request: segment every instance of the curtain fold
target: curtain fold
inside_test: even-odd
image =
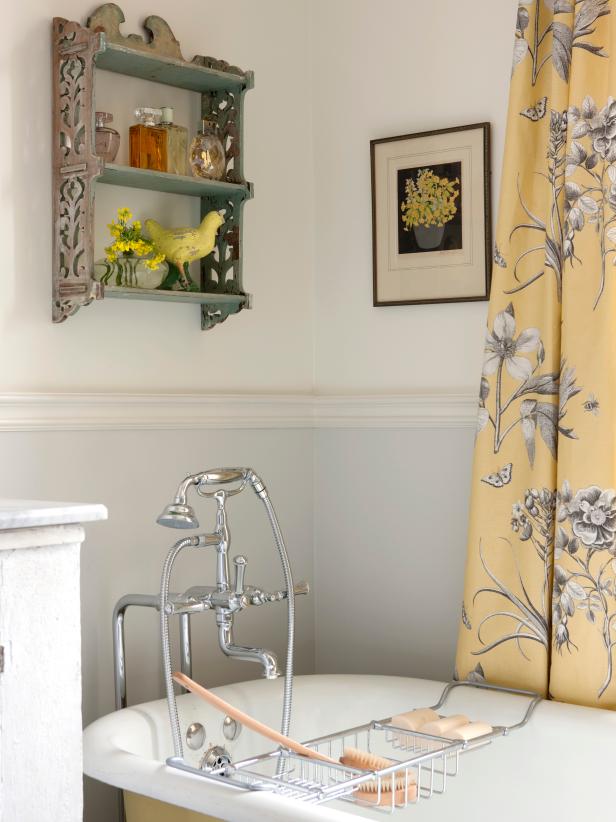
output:
[[[537,0],[519,3],[493,275],[473,470],[466,576],[455,675],[533,689],[565,701],[616,708],[616,403],[614,375],[616,371],[616,100],[616,54],[612,58],[616,21],[616,0]]]

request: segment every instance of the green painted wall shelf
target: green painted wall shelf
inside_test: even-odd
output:
[[[97,182],[101,183],[176,194],[182,194],[199,197],[213,197],[245,199],[252,197],[252,187],[249,183],[244,185],[220,181],[212,181],[203,179],[112,164],[106,164],[103,169],[102,174],[97,178]]]
[[[254,86],[253,73],[211,57],[197,56],[187,62],[167,22],[153,14],[144,21],[145,36],[123,34],[120,29],[125,17],[118,5],[110,2],[98,8],[89,18],[85,26],[56,17],[53,22],[54,143],[53,158],[54,228],[52,313],[54,322],[62,322],[88,303],[105,298],[137,299],[196,304],[201,308],[201,328],[211,329],[232,315],[251,307],[251,297],[243,290],[241,249],[243,206],[253,195],[253,188],[243,175],[243,101],[245,92]],[[201,261],[200,292],[185,292],[104,286],[94,279],[94,192],[97,183],[201,198],[201,216],[215,208],[225,217],[213,252]],[[97,69],[128,75],[200,93],[202,116],[215,119],[227,153],[226,176],[219,182],[104,163],[95,153],[94,102],[94,74]]]
[[[228,305],[250,307],[246,305],[250,300],[249,295],[240,295],[194,292],[152,290],[148,289],[112,286],[105,285],[104,290],[104,296],[112,298],[167,301],[177,302],[187,304],[212,304],[220,307]]]
[[[185,61],[151,55],[113,43],[107,43],[104,51],[97,55],[96,63],[99,68],[200,93],[211,91],[225,91],[229,90],[238,92],[252,87],[253,78],[251,73],[237,74],[221,71]]]

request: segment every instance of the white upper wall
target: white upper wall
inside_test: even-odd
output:
[[[0,190],[2,269],[0,280],[0,391],[151,391],[155,392],[278,391],[310,391],[313,383],[312,336],[312,219],[313,203],[311,112],[308,91],[310,81],[307,4],[302,0],[237,0],[223,5],[212,0],[174,0],[173,4],[148,0],[118,0],[126,16],[125,33],[141,32],[140,23],[148,14],[159,13],[168,20],[188,59],[196,53],[214,55],[256,72],[256,88],[246,96],[246,176],[255,183],[256,199],[245,206],[245,288],[254,294],[254,310],[232,318],[212,332],[201,332],[198,307],[110,299],[87,307],[61,325],[51,324],[51,78],[50,34],[52,16],[81,21],[97,6],[96,0],[18,0],[9,10],[9,31],[0,82],[6,109],[0,139]],[[139,217],[170,209],[165,196],[118,189],[116,198],[100,194],[97,224],[109,223],[116,205],[133,205]],[[106,86],[104,103],[116,112],[118,123],[132,120],[120,114],[135,105],[136,84],[116,78],[114,99]],[[160,87],[156,86],[146,104],[158,104]],[[174,217],[186,221],[186,204]],[[180,91],[179,112],[186,102]],[[121,128],[124,147],[129,135]]]
[[[493,124],[494,206],[501,166],[516,0],[254,0],[238,0],[223,7],[211,0],[180,0],[158,7],[149,0],[119,0],[127,19],[124,32],[139,32],[141,19],[153,11],[166,16],[186,54],[207,53],[255,70],[257,87],[246,96],[246,176],[255,183],[256,198],[245,207],[245,287],[254,294],[255,307],[208,333],[201,332],[199,312],[195,306],[114,300],[91,305],[61,325],[51,324],[50,25],[54,14],[83,21],[96,5],[75,0],[20,0],[10,11],[11,36],[0,81],[8,109],[0,139],[3,275],[0,279],[0,391],[264,392],[317,391],[321,393],[474,390],[479,376],[486,303],[373,308],[369,139],[487,120]],[[164,102],[176,105],[178,121],[198,114],[187,93],[101,74],[98,104],[114,111],[125,149],[133,105]],[[130,205],[139,217],[154,215],[169,222],[197,221],[196,205],[184,198],[98,186],[97,252],[104,242],[104,227],[117,205]]]
[[[493,205],[496,209],[502,154],[517,0],[311,0],[314,63],[316,312],[315,326],[316,384],[318,392],[391,392],[475,390],[480,376],[486,302],[373,308],[372,304],[371,203],[369,140],[485,121],[492,122]]]

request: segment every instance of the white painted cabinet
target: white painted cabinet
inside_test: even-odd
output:
[[[0,646],[4,655],[0,679],[0,821],[9,822],[82,822],[82,785],[81,646],[80,609],[80,548],[85,536],[81,523],[107,519],[105,506],[0,499]]]

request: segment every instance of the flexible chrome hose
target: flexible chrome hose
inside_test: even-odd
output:
[[[274,508],[268,496],[263,496],[262,500],[270,522],[283,570],[285,583],[288,593],[287,657],[286,661],[282,720],[281,725],[281,734],[289,736],[292,701],[294,654],[295,599],[293,578],[284,540]]]
[[[188,537],[177,542],[169,551],[166,558],[161,576],[160,603],[161,638],[162,643],[164,676],[175,757],[183,758],[183,750],[179,718],[173,685],[169,633],[169,617],[166,611],[171,573],[175,560],[182,549],[190,545],[198,544],[198,537]]]
[[[255,485],[255,490],[263,502],[268,516],[283,569],[284,578],[288,594],[287,648],[281,729],[282,735],[289,736],[292,706],[293,686],[294,652],[295,602],[294,586],[290,564],[284,540],[275,511],[264,486],[259,491]],[[278,776],[285,771],[286,759],[279,757],[276,770]]]

